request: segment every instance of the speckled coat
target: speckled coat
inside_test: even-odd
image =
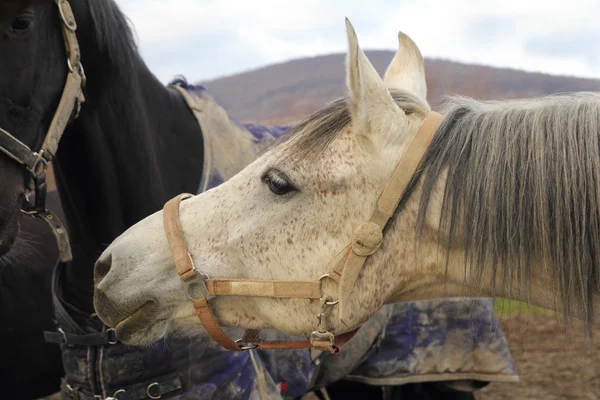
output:
[[[334,355],[308,350],[253,351],[240,353],[227,351],[211,340],[169,337],[149,347],[132,347],[120,343],[97,346],[62,346],[66,376],[62,386],[62,398],[93,399],[114,397],[120,400],[134,400],[152,398],[207,399],[259,399],[262,395],[269,399],[291,399],[343,378],[355,380],[375,385],[397,385],[412,382],[468,380],[514,382],[518,377],[502,330],[494,313],[491,299],[454,299],[410,302],[387,305],[378,311],[345,346],[340,354]],[[198,194],[224,182],[257,158],[260,153],[290,127],[267,127],[249,124],[241,125],[232,120],[201,86],[189,86],[185,96],[201,125],[205,143],[204,166]],[[83,333],[58,314],[59,325],[71,333]],[[262,336],[268,339],[288,337],[275,331],[263,331]],[[231,337],[241,337],[242,329],[225,329]]]

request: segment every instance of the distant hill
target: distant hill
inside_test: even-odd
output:
[[[345,89],[345,54],[333,54],[329,55],[298,59],[268,66],[254,70],[200,83],[206,88],[235,120],[266,123],[279,123],[297,120],[320,107],[327,102],[344,95]],[[458,94],[479,99],[500,99],[524,97],[532,97],[570,91],[600,91],[600,80],[558,76],[460,63],[436,59],[426,59],[425,63],[428,88],[428,100],[434,108],[440,104],[443,96]],[[366,51],[367,56],[382,76],[394,55],[393,51]]]

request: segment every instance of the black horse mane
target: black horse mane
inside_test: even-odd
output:
[[[135,41],[133,28],[129,20],[120,9],[114,0],[89,0],[85,2],[89,8],[89,12],[95,28],[88,30],[95,33],[95,40],[98,47],[97,50],[116,70],[123,74],[127,74],[133,72],[139,56],[137,45]]]
[[[135,38],[135,33],[133,25],[130,20],[120,9],[114,0],[88,0],[87,3],[94,26],[95,40],[98,47],[98,51],[106,57],[112,67],[122,75],[128,81],[139,62],[139,51]],[[186,78],[181,75],[176,75],[168,84],[169,86],[173,85],[180,86],[187,89],[189,84]]]

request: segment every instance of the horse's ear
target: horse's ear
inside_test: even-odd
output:
[[[417,96],[426,101],[427,91],[423,59],[420,50],[411,38],[403,32],[399,32],[398,37],[398,49],[384,76],[384,81],[388,88],[405,90]]]
[[[404,114],[396,104],[384,82],[359,46],[358,40],[354,28],[346,17],[346,26],[348,45],[347,66],[347,85],[349,92],[349,106],[353,125],[360,129],[367,127],[370,132],[382,127],[377,125],[390,122]]]

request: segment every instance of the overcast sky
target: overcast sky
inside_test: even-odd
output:
[[[600,0],[295,0],[116,0],[133,24],[141,52],[152,71],[166,84],[175,74],[183,74],[192,82],[235,73],[295,58],[346,51],[344,17],[348,17],[355,27],[362,49],[395,49],[398,31],[402,30],[413,38],[425,56],[557,74],[600,78]]]

